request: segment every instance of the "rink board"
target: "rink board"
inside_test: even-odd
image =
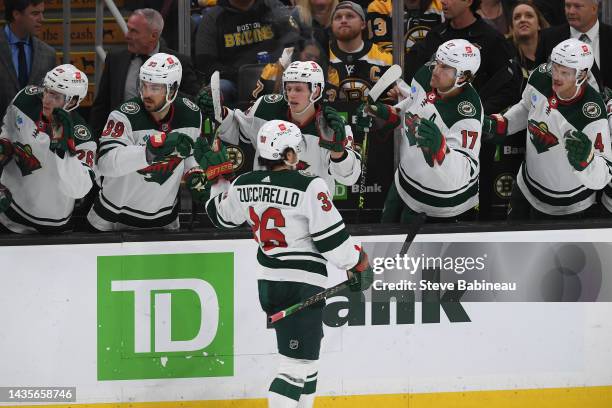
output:
[[[0,247],[2,294],[0,298],[0,348],[2,355],[0,382],[3,386],[77,386],[76,407],[220,407],[264,407],[267,387],[274,375],[277,362],[274,332],[266,327],[264,313],[260,311],[253,269],[256,247],[251,240],[213,240],[205,241],[141,242],[70,245]],[[396,324],[393,307],[389,324],[372,324],[370,301],[364,304],[365,324],[346,324],[346,309],[335,318],[337,328],[327,322],[319,371],[317,407],[496,407],[611,407],[612,399],[612,303],[463,303],[471,322],[451,323],[443,311],[439,323],[421,323],[421,303],[415,303],[415,324]],[[448,240],[471,241],[608,241],[612,230],[574,230],[561,233],[544,231],[418,236],[424,241]],[[367,236],[364,241],[403,241],[403,236]],[[326,307],[326,313],[346,301],[345,297],[334,297]],[[330,270],[330,285],[344,279],[340,271]],[[137,309],[136,293],[146,293],[150,295],[138,298],[151,309]],[[188,286],[199,279],[207,282],[194,289]],[[179,287],[164,286],[171,280],[180,281]],[[3,402],[3,406],[34,406]],[[210,326],[210,315],[218,325]]]

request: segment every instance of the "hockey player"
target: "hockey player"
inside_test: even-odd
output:
[[[482,106],[478,95],[470,83],[481,65],[479,49],[466,40],[458,39],[445,42],[438,49],[435,55],[435,61],[419,70],[412,81],[410,95],[393,108],[379,102],[369,106],[364,104],[358,110],[365,111],[366,115],[358,113],[358,128],[371,128],[371,116],[375,116],[382,125],[382,133],[402,124],[404,137],[400,141],[400,163],[395,175],[395,181],[388,193],[382,217],[382,222],[410,222],[416,213],[424,213],[431,218],[454,219],[474,208],[478,203],[479,154],[483,113]]]
[[[0,170],[2,174],[0,181],[0,223],[9,230],[18,233],[56,233],[71,230],[71,217],[76,199],[84,197],[91,189],[94,178],[93,170],[96,144],[87,123],[74,111],[87,94],[88,84],[87,76],[72,65],[58,65],[46,74],[42,87],[28,86],[19,92],[6,112],[0,136]]]
[[[200,134],[201,117],[199,108],[186,98],[177,98],[177,92],[181,82],[182,70],[179,60],[173,55],[158,53],[149,58],[140,69],[139,97],[127,101],[109,115],[105,128],[101,135],[98,157],[98,169],[101,176],[101,189],[87,218],[91,225],[97,230],[106,231],[134,228],[160,228],[175,230],[179,228],[177,195],[183,174],[198,165],[191,155],[192,145]]]
[[[569,39],[562,42],[553,49],[550,64],[542,64],[531,75],[521,101],[502,115],[496,114],[486,118],[483,131],[495,140],[503,142],[504,137],[527,128],[528,132],[525,161],[521,165],[512,194],[508,218],[512,220],[520,220],[532,217],[561,216],[580,213],[590,207],[595,201],[595,191],[603,188],[611,180],[610,165],[610,137],[605,107],[599,93],[588,84],[587,79],[594,60],[593,54],[590,46],[575,39]]]
[[[222,141],[237,145],[240,138],[257,149],[257,132],[268,120],[279,119],[286,120],[295,124],[300,128],[305,140],[305,149],[299,157],[304,162],[299,165],[325,180],[330,190],[334,191],[335,181],[348,186],[355,184],[361,172],[360,156],[353,151],[353,139],[351,130],[334,108],[318,103],[322,96],[325,81],[321,67],[313,61],[301,62],[297,61],[290,64],[284,72],[282,78],[283,95],[274,94],[261,96],[246,113],[238,109],[233,110],[223,107],[223,120],[219,128],[219,134]],[[213,119],[214,113],[212,95],[206,90],[199,95],[198,102],[205,116]],[[258,170],[258,151],[256,150],[254,168]]]
[[[350,290],[365,290],[370,286],[373,276],[366,254],[349,235],[341,216],[332,202],[330,193],[324,180],[303,171],[296,171],[301,155],[304,151],[304,139],[298,127],[290,122],[273,120],[261,126],[257,136],[258,159],[264,170],[241,174],[231,185],[216,183],[206,206],[208,215],[214,225],[220,228],[233,228],[248,223],[259,246],[257,256],[259,297],[262,308],[269,315],[278,312],[323,290],[327,277],[326,262],[330,262],[339,268],[347,270],[358,277],[358,282]],[[321,340],[323,336],[322,317],[324,301],[274,323],[278,349],[281,355],[280,368],[269,389],[268,399],[270,408],[312,407],[315,393]]]

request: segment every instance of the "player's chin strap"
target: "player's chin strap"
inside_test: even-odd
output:
[[[557,96],[560,100],[565,102],[574,100],[580,93],[582,90],[582,85],[587,81],[588,77],[588,70],[586,70],[584,76],[581,80],[576,79],[576,90],[574,94],[569,98],[563,98],[559,95],[557,93]]]
[[[305,107],[302,111],[294,113],[292,111],[292,116],[300,116],[302,115],[322,97],[322,95],[323,89],[320,90],[319,96],[313,99],[314,91],[315,90],[311,90],[311,94],[309,98],[310,103]],[[283,94],[285,101],[289,102],[288,101],[288,98],[286,93],[287,92],[283,90]]]
[[[455,81],[455,84],[446,91],[443,91],[439,88],[436,89],[437,93],[442,96],[442,95],[446,95],[457,89],[461,88],[466,85],[469,81],[465,79],[463,81],[461,84],[458,84],[459,79],[458,77]]]

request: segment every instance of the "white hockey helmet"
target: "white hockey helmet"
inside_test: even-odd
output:
[[[454,88],[463,86],[470,81],[459,82],[461,77],[469,74],[473,77],[477,72],[481,63],[481,56],[479,48],[468,41],[463,39],[454,39],[446,42],[439,46],[435,55],[435,60],[456,69],[456,76]]]
[[[288,66],[283,73],[282,78],[282,83],[283,95],[286,101],[288,99],[285,89],[285,84],[288,82],[296,82],[309,83],[311,92],[310,102],[313,103],[320,99],[323,94],[325,83],[324,73],[320,65],[313,61],[295,61]],[[320,86],[320,94],[314,99],[316,87]]]
[[[46,74],[43,83],[44,88],[61,94],[65,96],[65,100],[63,110],[70,111],[78,107],[82,100],[86,97],[88,89],[88,80],[87,75],[71,64],[63,64],[54,68]]]
[[[162,84],[166,85],[166,103],[157,111],[162,111],[175,100],[182,78],[182,67],[178,57],[164,53],[157,53],[152,56],[141,66],[138,79],[142,82],[147,82],[157,84]]]
[[[257,147],[260,157],[274,161],[283,159],[283,154],[287,148],[292,148],[298,156],[302,152],[304,145],[304,138],[298,126],[290,122],[281,120],[271,120],[264,124],[259,130],[257,136]],[[299,160],[294,163],[286,163],[293,167]]]
[[[588,71],[591,69],[594,62],[594,56],[590,45],[576,39],[571,38],[563,41],[553,48],[550,58],[551,62],[576,70],[576,86],[579,86],[587,80],[588,76]],[[583,71],[585,75],[580,75]]]

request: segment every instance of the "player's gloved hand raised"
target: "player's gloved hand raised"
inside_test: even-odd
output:
[[[578,171],[584,170],[591,162],[594,156],[593,144],[586,134],[580,131],[576,130],[565,138],[565,146],[569,163]]]
[[[500,144],[504,142],[507,135],[507,130],[508,124],[507,120],[503,115],[499,114],[493,114],[491,115],[485,115],[483,119],[483,124],[482,128],[483,138],[484,141],[491,142],[496,144]]]
[[[364,112],[376,120],[376,124],[383,135],[392,130],[400,124],[400,120],[394,108],[381,102],[375,102],[370,104],[366,103],[359,106],[358,113]],[[361,131],[365,131],[365,126],[360,126],[356,124],[357,129]],[[363,121],[364,125],[371,123],[369,122]]]
[[[371,130],[373,126],[373,119],[371,115],[367,111],[367,103],[363,103],[357,108],[354,124],[356,129],[360,132],[367,132]]]
[[[374,277],[373,270],[369,263],[368,257],[366,253],[361,249],[359,260],[357,264],[346,272],[350,280],[354,276],[357,278],[355,283],[349,286],[350,290],[355,292],[367,290],[371,285],[373,281]]]
[[[190,192],[194,201],[204,204],[210,197],[210,184],[207,179],[204,170],[198,167],[190,169],[183,177],[183,181]]]
[[[12,157],[14,150],[12,143],[7,139],[5,138],[0,138],[0,168],[2,168]]]
[[[425,159],[431,168],[433,167],[435,162],[442,163],[445,157],[446,151],[446,142],[444,137],[437,126],[431,121],[427,119],[421,119],[417,131],[417,144],[422,150]]]
[[[210,86],[207,86],[202,89],[196,97],[196,102],[200,109],[204,118],[209,118],[212,122],[215,118],[214,105],[212,93]],[[225,108],[223,105],[222,94],[220,103],[222,107],[222,117],[226,117]]]
[[[204,172],[208,180],[213,180],[222,175],[231,175],[233,172],[233,165],[227,154],[227,151],[225,147],[217,137],[213,142],[213,147],[208,143],[207,139],[203,137],[199,137],[196,142],[194,149],[194,157]]]
[[[76,149],[74,139],[74,124],[70,113],[60,108],[55,108],[52,113],[53,119],[52,133],[50,143],[50,150],[56,153],[60,158],[64,158],[65,154],[72,156],[76,155]]]
[[[404,115],[404,133],[411,147],[417,144],[417,133],[418,127],[422,119],[417,115],[407,111]]]
[[[344,119],[339,114],[332,106],[324,106],[322,110],[322,114],[328,129],[323,125],[319,126],[319,143],[320,147],[336,152],[344,152],[347,142]]]
[[[10,192],[7,187],[0,183],[0,214],[7,210],[9,207],[12,200],[12,196]]]
[[[193,147],[193,140],[186,134],[174,131],[167,134],[163,132],[153,135],[147,140],[146,149],[146,159],[149,164],[166,159],[169,157],[178,157],[183,159],[189,156]]]

